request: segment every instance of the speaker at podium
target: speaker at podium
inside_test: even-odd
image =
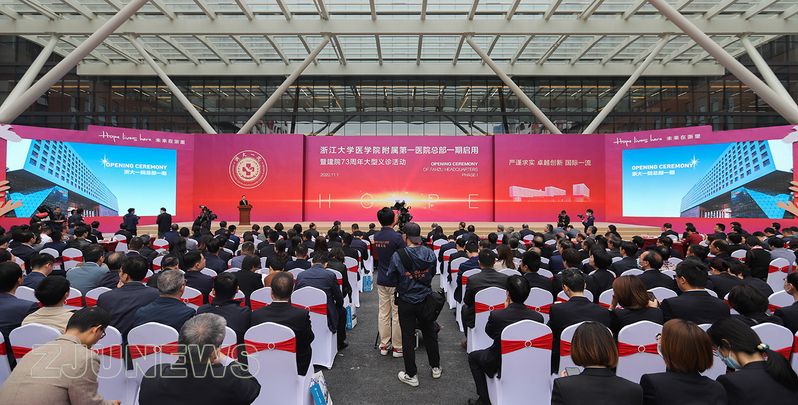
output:
[[[239,225],[250,225],[250,217],[252,206],[250,205],[240,205],[238,206],[239,212]]]

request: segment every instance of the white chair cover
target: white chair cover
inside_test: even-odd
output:
[[[75,309],[79,309],[83,308],[83,296],[81,292],[77,289],[73,287],[70,287],[70,293],[63,308]]]
[[[787,328],[783,326],[771,323],[762,323],[751,327],[758,334],[761,342],[769,345],[771,350],[781,353],[789,362],[791,352],[793,351],[794,337],[791,331]]]
[[[717,379],[717,377],[721,375],[726,374],[727,369],[726,365],[722,362],[720,358],[716,356],[712,357],[713,362],[712,366],[700,374],[713,380]],[[700,324],[698,325],[702,330],[707,331],[713,324]]]
[[[559,371],[563,370],[567,367],[577,367],[573,362],[572,358],[571,360],[570,350],[568,350],[566,355],[562,355],[563,353],[562,346],[562,342],[567,342],[569,345],[572,340],[575,330],[584,322],[580,322],[573,325],[568,326],[561,332],[560,341],[560,352]],[[559,378],[559,372],[554,376]]]
[[[505,327],[501,334],[502,346],[502,353],[501,378],[488,378],[489,393],[492,404],[499,405],[529,404],[534,405],[550,405],[551,391],[549,374],[550,370],[552,339],[552,333],[548,326],[529,320],[523,320]]]
[[[462,322],[462,312],[461,312],[463,304],[462,299],[465,295],[467,283],[467,279],[471,276],[480,272],[480,269],[473,269],[465,271],[462,275],[461,298],[461,302],[457,302],[456,307],[456,321],[459,325],[461,332],[465,332],[464,326]],[[453,281],[455,278],[453,275]]]
[[[288,405],[309,405],[314,403],[309,387],[309,381],[313,373],[312,365],[304,377],[297,374],[296,367],[296,354],[289,351],[277,348],[277,344],[295,339],[294,332],[288,327],[272,322],[266,322],[250,328],[245,335],[245,340],[249,342],[247,351],[250,364],[256,363],[259,367],[252,367],[251,372],[261,385],[260,395],[252,404],[257,405],[269,405],[273,404]]]
[[[38,346],[40,346],[52,341],[62,335],[62,332],[52,327],[36,323],[32,323],[14,329],[9,333],[9,338],[12,348],[34,349]],[[14,350],[14,356],[18,364],[28,350],[24,350],[20,351]]]
[[[668,262],[674,265],[677,265],[683,261],[682,259],[672,257],[668,259]]]
[[[767,282],[775,292],[783,290],[784,280],[790,271],[792,267],[790,262],[783,258],[776,258],[770,262],[768,273]]]
[[[216,271],[208,268],[203,268],[200,272],[203,274],[213,277],[216,277],[217,275]]]
[[[495,309],[502,309],[507,298],[506,290],[496,287],[489,287],[476,293],[475,298],[475,323],[474,328],[468,328],[467,343],[467,352],[469,353],[475,350],[479,350],[487,348],[491,346],[492,340],[485,332],[485,327],[490,313]]]
[[[440,286],[447,294],[447,302],[448,300],[448,295],[450,284],[447,279],[449,268],[448,269],[449,264],[449,260],[451,255],[458,251],[455,249],[446,249],[443,254],[443,267],[440,279],[439,280]]]
[[[138,398],[138,388],[144,375],[150,368],[156,364],[165,363],[174,363],[178,360],[179,356],[167,353],[163,353],[161,349],[157,349],[154,353],[147,354],[144,348],[146,346],[155,346],[160,347],[164,345],[176,345],[178,340],[178,332],[173,328],[169,326],[154,322],[149,322],[131,329],[128,335],[128,354],[132,357],[133,368],[128,375],[132,378],[128,380],[129,390],[133,391],[135,399],[132,403],[137,404]]]
[[[0,355],[0,388],[11,373],[10,364],[7,355]],[[5,341],[4,336],[0,333],[0,347],[5,347]]]
[[[124,235],[114,235],[114,239],[116,239],[118,243],[114,250],[117,252],[122,252],[126,253],[130,250],[128,250],[127,239]]]
[[[344,264],[347,269],[347,276],[350,286],[352,286],[352,302],[356,307],[360,307],[359,293],[361,289],[357,288],[358,282],[358,273],[359,265],[358,261],[351,257],[345,257]],[[345,305],[349,302],[349,298],[345,298]]]
[[[155,249],[158,253],[161,253],[169,249],[169,242],[164,239],[155,239],[157,240],[153,241],[153,245]]]
[[[459,268],[461,264],[467,261],[467,258],[461,257],[451,261],[451,266],[450,271],[452,276],[452,280],[449,284],[449,287],[447,291],[447,300],[449,304],[450,309],[453,309],[459,307],[454,297],[454,293],[457,286],[457,277],[459,273]]]
[[[662,332],[662,325],[647,321],[640,321],[622,328],[618,335],[619,355],[619,360],[616,372],[617,375],[638,384],[643,374],[665,372],[666,366],[664,361],[657,351],[657,335]]]
[[[300,268],[296,268],[288,271],[293,276],[294,280],[295,282],[297,277],[302,271],[304,271],[305,270]]]
[[[549,310],[553,302],[553,297],[550,291],[545,290],[537,287],[530,288],[530,293],[524,304],[529,308],[534,310],[542,315],[544,319],[544,323],[548,323],[549,317]]]
[[[643,273],[643,270],[639,269],[630,269],[625,271],[620,275],[623,276],[627,276],[634,275],[638,276]]]
[[[791,305],[795,302],[792,296],[785,291],[781,290],[770,295],[768,299],[769,303],[769,309],[772,311],[783,307],[787,307]]]
[[[666,275],[672,278],[673,278],[676,276],[676,272],[673,270],[662,270],[661,273]]]
[[[329,329],[327,321],[327,296],[322,290],[311,287],[305,287],[293,292],[291,299],[292,305],[308,309],[309,307],[312,329],[315,337],[312,343],[312,364],[319,365],[328,368],[332,367],[337,351],[337,339],[336,334],[332,333]],[[314,312],[312,308],[319,308],[319,312]]]
[[[123,354],[121,333],[117,329],[112,326],[108,326],[105,331],[105,337],[92,347],[92,350],[100,356],[101,362],[97,377],[98,385],[98,392],[103,396],[105,400],[131,400],[126,372],[126,367]]]
[[[256,290],[251,293],[250,298],[250,302],[253,311],[262,307],[270,305],[273,301],[271,294],[271,287],[264,287]]]
[[[746,258],[747,251],[743,249],[738,249],[740,250],[735,250],[731,255],[732,257],[737,259],[744,263]]]
[[[648,290],[648,291],[653,293],[658,301],[661,302],[666,299],[675,297],[678,295],[673,290],[663,287],[655,287]]]
[[[611,287],[611,289],[605,291],[600,294],[599,299],[598,301],[600,305],[608,309],[610,308],[612,302],[613,294],[614,296],[614,291]],[[619,303],[617,307],[618,308],[622,308]]]
[[[15,293],[15,297],[21,299],[30,301],[38,303],[39,301],[35,296],[34,289],[24,286],[19,286]]]
[[[199,306],[203,305],[203,298],[202,293],[198,290],[192,287],[186,286],[184,292],[181,297],[181,300],[188,306],[196,310]]]
[[[81,251],[77,249],[73,248],[66,248],[62,253],[63,269],[66,271],[77,266],[81,262],[83,261],[83,255]]]
[[[557,300],[561,302],[565,302],[569,300],[569,298],[565,293],[564,291],[560,291],[557,296]],[[583,292],[585,297],[591,301],[592,302],[594,301],[594,297],[592,293],[588,290],[586,288]]]
[[[162,268],[162,263],[164,256],[157,256],[153,261],[152,265],[152,269],[155,273],[159,272]]]
[[[104,287],[97,287],[93,289],[88,291],[87,291],[84,297],[84,300],[87,307],[91,307],[96,306],[98,297],[102,294],[111,290],[110,288]]]
[[[537,273],[542,276],[546,277],[550,279],[553,279],[554,276],[552,272],[548,270],[544,269],[539,269]]]
[[[618,262],[618,261],[622,260],[622,257],[613,257],[612,259],[612,263]]]
[[[798,333],[796,333],[794,340],[794,344],[792,350],[791,363],[792,369],[798,373]]]

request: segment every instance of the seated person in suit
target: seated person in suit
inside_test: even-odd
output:
[[[252,326],[267,322],[274,322],[292,328],[296,337],[296,358],[298,374],[304,376],[309,370],[312,355],[311,344],[314,339],[314,335],[312,331],[309,313],[306,309],[291,306],[290,298],[294,285],[293,277],[288,273],[281,272],[275,275],[271,284],[271,294],[273,301],[270,305],[260,308],[252,312]]]
[[[9,362],[12,367],[16,364],[14,356],[9,339],[9,333],[14,329],[20,326],[22,321],[29,315],[40,309],[38,303],[17,298],[15,295],[17,289],[23,282],[23,271],[19,265],[12,261],[0,262],[0,309],[0,333],[2,333],[5,341],[5,347]]]
[[[306,270],[310,268],[312,264],[308,259],[308,247],[303,243],[296,246],[295,250],[295,254],[296,260],[290,261],[285,264],[285,270],[288,271],[295,269],[301,269]]]
[[[215,314],[207,313],[198,315],[186,322],[180,330],[178,344],[186,348],[186,352],[173,364],[158,364],[151,367],[145,374],[140,387],[139,401],[141,405],[153,405],[181,403],[245,405],[253,403],[260,393],[261,387],[257,379],[250,374],[246,367],[224,355],[220,350],[226,332],[224,318]]]
[[[737,318],[721,318],[709,328],[707,332],[718,355],[725,364],[736,371],[719,376],[717,380],[726,390],[729,405],[787,403],[798,403],[798,377],[784,356],[770,349],[750,327]]]
[[[88,239],[90,230],[87,226],[77,226],[74,232],[76,237],[67,243],[68,247],[77,249],[82,251],[92,244],[92,241]]]
[[[84,250],[83,255],[84,263],[80,266],[70,269],[67,273],[66,278],[71,282],[73,287],[79,290],[83,295],[90,290],[94,288],[97,280],[110,271],[105,267],[101,267],[104,261],[105,250],[98,245],[91,245]]]
[[[244,344],[244,334],[250,326],[251,312],[250,308],[240,306],[241,301],[233,299],[239,290],[238,285],[238,281],[232,273],[220,273],[214,280],[214,286],[212,293],[214,297],[211,303],[200,306],[197,310],[197,314],[208,313],[213,313],[222,316],[226,321],[228,326],[236,332],[237,340],[238,344]]]
[[[766,282],[769,272],[769,265],[771,261],[771,253],[761,246],[761,241],[755,236],[749,236],[745,238],[746,246],[750,249],[751,253],[746,260],[746,263],[751,270],[751,276],[762,280]]]
[[[131,329],[148,322],[157,322],[172,327],[178,331],[182,328],[183,324],[190,318],[196,314],[195,310],[183,303],[181,299],[186,287],[186,281],[182,273],[178,270],[161,271],[158,281],[158,288],[160,296],[149,304],[138,309],[135,314],[133,324]],[[111,292],[108,292],[100,296],[102,297]]]
[[[597,302],[601,293],[611,288],[615,279],[615,275],[608,270],[612,264],[612,258],[606,250],[600,247],[596,246],[590,250],[589,265],[596,270],[588,275],[592,278],[593,286],[592,286],[594,297],[594,301]]]
[[[611,257],[615,258],[616,257],[622,257],[621,246],[622,242],[620,238],[614,235],[609,235],[611,236],[605,238],[607,246],[607,249],[609,249],[609,253]]]
[[[624,327],[643,320],[651,321],[660,325],[664,323],[662,312],[658,307],[658,302],[655,300],[651,300],[645,286],[638,276],[632,275],[618,277],[613,284],[613,298],[610,308],[610,328],[616,340],[620,330]],[[622,308],[616,308],[619,304]],[[645,254],[651,254],[650,251]]]
[[[236,268],[241,269],[243,260],[246,255],[255,255],[255,247],[253,241],[245,241],[241,246],[241,250],[239,255],[234,257],[233,258],[230,265],[231,268]]]
[[[550,278],[538,274],[541,264],[540,249],[533,247],[526,251],[523,255],[520,267],[524,277],[532,288],[536,287],[551,292],[554,296],[552,281]]]
[[[337,334],[338,346],[339,351],[348,346],[345,339],[346,312],[343,307],[343,295],[334,273],[326,268],[329,260],[327,252],[318,251],[313,258],[313,266],[309,269],[302,272],[296,277],[295,289],[298,290],[304,287],[314,287],[324,291],[327,297],[327,310],[328,328],[332,333]]]
[[[478,255],[480,250],[478,243],[472,242],[466,242],[464,249],[467,256],[468,260],[460,264],[454,296],[455,300],[462,303],[462,297],[463,293],[462,288],[462,274],[469,270],[480,268],[479,259]]]
[[[213,277],[200,272],[205,268],[206,263],[206,259],[199,250],[188,252],[184,258],[184,263],[186,267],[185,278],[186,286],[194,288],[202,292],[204,304],[208,302],[208,297],[213,287]]]
[[[169,270],[178,270],[181,268],[179,267],[180,263],[178,257],[166,255],[168,256],[164,256],[161,262],[161,269],[159,272],[155,273],[146,281],[146,285],[153,288],[157,289],[157,280],[162,271]]]
[[[285,272],[285,264],[282,258],[278,257],[273,257],[268,261],[269,271],[268,275],[263,280],[263,287],[271,287],[271,282],[275,275],[279,273]]]
[[[795,301],[792,305],[780,308],[774,311],[774,315],[781,318],[784,326],[790,329],[794,335],[798,330],[798,272],[794,271],[787,276],[784,283],[784,289],[788,294],[792,296]]]
[[[618,350],[611,334],[603,324],[596,322],[589,321],[582,324],[576,329],[571,344],[571,358],[576,365],[585,368],[580,374],[572,376],[566,376],[565,370],[561,373],[561,377],[554,380],[551,403],[553,405],[587,404],[602,405],[643,405],[643,391],[640,385],[615,375],[612,370],[618,364]]]
[[[63,240],[63,234],[60,232],[53,232],[49,235],[52,241],[44,244],[44,248],[51,248],[57,250],[61,254],[63,250],[67,248],[67,244]]]
[[[141,256],[148,260],[148,262],[152,262],[149,258],[142,253],[142,250],[144,246],[144,242],[142,237],[136,236],[128,240],[128,250],[127,257],[136,256]],[[147,237],[147,238],[149,242],[149,237]]]
[[[20,243],[11,249],[11,253],[16,257],[23,260],[25,265],[25,271],[30,273],[31,265],[30,260],[37,252],[32,245],[36,242],[37,236],[29,231],[24,231],[17,233],[14,240]]]
[[[563,238],[558,241],[557,244],[558,254],[551,256],[549,264],[549,268],[552,273],[558,273],[563,270],[567,267],[562,256],[562,254],[565,250],[575,248],[575,246],[569,239]]]
[[[55,260],[52,256],[46,253],[42,254],[41,253],[33,256],[31,260],[32,271],[26,275],[22,286],[24,286],[35,289],[38,282],[45,278],[53,272]]]
[[[158,252],[150,245],[152,238],[149,234],[144,234],[138,237],[142,240],[142,247],[139,253],[146,258],[151,265],[152,261],[158,256]]]
[[[660,307],[666,322],[671,319],[681,319],[691,321],[697,324],[713,323],[719,319],[730,315],[728,304],[721,299],[711,296],[705,289],[708,279],[707,267],[701,262],[694,258],[687,258],[676,267],[676,281],[679,288],[683,293],[679,296],[667,299],[662,302]]]
[[[673,279],[661,271],[663,264],[663,255],[667,255],[668,251],[666,246],[658,246],[654,249],[645,251],[638,260],[644,272],[638,276],[648,290],[657,287],[667,288],[679,293],[678,287]]]
[[[464,328],[474,328],[475,324],[475,297],[478,292],[487,288],[492,287],[505,288],[508,276],[498,272],[493,268],[496,260],[496,255],[491,249],[482,249],[478,255],[479,264],[481,268],[480,272],[468,278],[463,300],[462,314],[462,320]]]
[[[567,268],[576,269],[580,269],[586,284],[586,289],[590,291],[593,296],[593,302],[598,302],[598,297],[602,291],[598,291],[593,277],[581,270],[581,255],[575,248],[568,248],[562,252],[562,257]],[[562,290],[562,273],[554,274],[553,281],[553,293],[556,297]]]
[[[211,238],[206,245],[207,252],[205,255],[205,262],[204,267],[211,269],[217,272],[217,274],[224,272],[228,268],[226,262],[220,258],[219,253],[221,247],[221,243],[220,239],[216,238]]]
[[[726,392],[721,384],[699,374],[710,368],[713,363],[712,344],[707,334],[693,322],[676,319],[672,319],[665,324],[662,331],[659,350],[666,364],[667,371],[662,373],[648,374],[643,375],[640,383],[643,389],[645,405],[695,404],[720,405],[728,404]]]
[[[709,267],[710,271],[709,280],[712,284],[712,289],[717,294],[719,298],[725,298],[732,288],[736,286],[744,283],[741,277],[736,276],[730,272],[730,265],[725,261],[716,257],[709,262]]]
[[[720,259],[730,264],[739,262],[740,261],[730,255],[728,243],[724,240],[716,239],[709,246],[709,253],[715,256],[712,260],[716,259]],[[705,259],[705,262],[707,262],[711,259]]]
[[[261,267],[261,261],[259,257],[254,255],[246,255],[242,261],[241,270],[232,273],[238,280],[238,285],[241,291],[245,294],[247,307],[248,305],[251,309],[250,296],[253,291],[264,287],[262,275],[255,272]]]
[[[179,225],[174,223],[170,225],[170,230],[166,232],[165,233],[163,237],[166,241],[171,241],[174,237],[179,235]]]
[[[101,369],[101,358],[90,350],[104,335],[110,319],[108,312],[101,308],[92,307],[79,310],[70,318],[65,333],[55,340],[38,347],[32,352],[25,355],[0,389],[0,405],[25,404],[76,404],[121,405],[119,400],[104,400],[98,391],[97,371]]]
[[[523,276],[515,275],[507,278],[505,286],[507,294],[504,309],[495,310],[490,313],[485,329],[487,335],[493,339],[493,344],[487,349],[472,351],[468,356],[469,364],[479,397],[468,401],[469,405],[490,405],[486,376],[493,377],[501,370],[501,335],[505,327],[522,320],[532,320],[543,324],[543,317],[535,311],[526,307],[524,303],[529,295],[530,289],[529,284]]]
[[[120,283],[120,270],[127,258],[123,252],[113,252],[107,256],[105,263],[108,268],[109,272],[100,277],[95,283],[95,287],[104,287],[114,289],[118,287]]]
[[[116,328],[122,335],[125,340],[128,333],[132,328],[137,310],[151,303],[159,297],[158,289],[146,286],[142,281],[146,276],[148,269],[146,260],[142,257],[134,257],[125,259],[119,273],[119,281],[123,285],[99,295],[96,305],[109,311],[111,318],[110,325]],[[117,254],[124,256],[123,252],[117,252]],[[109,261],[113,260],[109,256]]]
[[[729,271],[733,274],[741,277],[744,283],[751,285],[755,287],[761,291],[765,297],[768,297],[774,293],[773,290],[768,283],[760,279],[751,277],[751,271],[748,265],[744,263],[737,263],[731,265]]]
[[[620,245],[620,251],[622,259],[613,263],[610,267],[609,270],[615,273],[616,277],[620,276],[624,272],[631,269],[638,269],[636,255],[638,250],[637,246],[632,242],[622,242]]]
[[[552,371],[556,373],[559,363],[560,334],[565,327],[584,321],[597,321],[609,328],[610,324],[609,310],[590,301],[583,295],[586,285],[583,273],[577,269],[570,268],[562,271],[562,287],[569,300],[565,302],[552,305],[550,309],[548,326],[552,329],[553,338],[552,355]]]
[[[783,326],[783,321],[781,317],[768,315],[768,297],[764,296],[760,290],[753,286],[746,284],[740,284],[731,289],[728,295],[728,299],[729,305],[739,314],[731,316],[740,320],[749,326],[754,326],[763,323],[772,323]]]
[[[65,331],[69,320],[75,311],[70,309],[64,308],[65,301],[69,297],[70,289],[70,282],[66,279],[62,277],[46,277],[37,284],[35,291],[35,298],[44,306],[28,316],[22,322],[22,326],[32,323],[37,323],[56,328],[61,332]]]

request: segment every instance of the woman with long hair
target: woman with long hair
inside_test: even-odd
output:
[[[498,254],[498,258],[493,268],[498,271],[508,269],[516,270],[517,268],[514,262],[514,257],[512,251],[508,245],[498,245],[497,248]]]
[[[179,235],[175,235],[172,239],[169,244],[169,250],[167,255],[164,256],[169,257],[174,257],[178,259],[180,269],[185,271],[184,257],[187,250],[185,238]]]
[[[611,312],[610,321],[611,330],[616,338],[621,329],[626,326],[644,320],[650,321],[659,324],[664,324],[663,312],[658,308],[658,303],[650,299],[644,283],[639,277],[632,275],[618,277],[613,283],[613,298],[610,308]]]

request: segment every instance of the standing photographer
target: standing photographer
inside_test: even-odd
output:
[[[432,292],[431,284],[435,271],[436,258],[432,250],[420,246],[422,242],[420,226],[412,221],[404,225],[402,237],[408,248],[397,250],[391,257],[387,276],[396,286],[396,299],[403,342],[413,342],[416,326],[422,331],[424,342],[432,372],[432,377],[436,379],[441,377],[440,356],[434,319],[430,319],[429,314],[425,309],[427,297]],[[405,371],[400,371],[398,375],[399,380],[411,386],[418,386],[417,368],[415,362],[415,351],[411,348],[404,356]]]
[[[403,357],[402,340],[402,335],[399,325],[398,307],[394,299],[396,283],[387,276],[388,269],[393,255],[398,249],[405,248],[406,244],[401,235],[392,228],[396,225],[396,217],[394,211],[388,207],[384,207],[377,212],[377,217],[382,227],[380,231],[374,234],[374,243],[378,267],[376,280],[378,296],[378,327],[380,338],[380,353],[384,356],[388,354],[392,345],[393,348],[393,357]]]
[[[127,227],[126,229],[134,236],[138,235],[137,234],[137,226],[139,218],[135,213],[135,208],[129,208],[127,214],[123,216],[123,221]]]
[[[587,232],[589,227],[594,226],[594,222],[595,218],[594,219],[593,213],[594,213],[592,209],[588,209],[585,216],[581,215],[579,215],[582,221],[581,221],[584,226],[585,233],[586,232]]]
[[[570,223],[570,218],[567,214],[565,210],[562,210],[560,214],[558,216],[558,220],[557,227],[560,228],[565,229]]]

